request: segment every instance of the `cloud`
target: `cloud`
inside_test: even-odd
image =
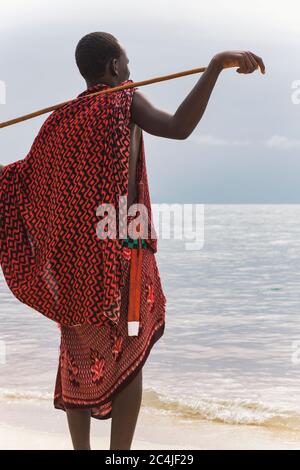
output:
[[[74,21],[81,24],[98,22],[100,30],[106,30],[107,21],[122,21],[125,25],[129,20],[131,24],[143,22],[146,26],[150,19],[168,24],[178,31],[183,23],[185,34],[192,25],[199,35],[199,29],[223,31],[227,37],[233,32],[234,39],[240,37],[242,28],[243,36],[247,38],[259,35],[265,41],[270,33],[273,41],[279,35],[287,32],[296,34],[298,39],[300,6],[298,0],[273,1],[270,6],[270,1],[252,0],[243,2],[243,8],[240,8],[241,0],[211,0],[207,2],[197,2],[193,0],[187,0],[183,5],[182,0],[153,0],[149,2],[142,2],[138,0],[132,0],[124,6],[124,2],[120,0],[112,2],[99,2],[99,0],[87,0],[83,2],[74,2],[74,0],[27,0],[23,3],[19,0],[12,0],[1,3],[1,28],[7,29],[11,31],[27,25],[46,23],[48,27],[50,23],[54,24],[57,31],[58,25],[74,24]],[[284,40],[285,36],[280,36],[280,42]],[[67,11],[67,15],[62,14],[62,10]],[[268,21],[261,21],[266,17]]]
[[[195,136],[194,136],[189,139],[198,144],[206,146],[216,146],[237,147],[242,147],[250,145],[248,141],[236,140],[226,139],[220,138],[210,135],[197,135]]]
[[[287,149],[296,149],[300,148],[300,139],[293,139],[285,136],[281,136],[276,134],[276,135],[271,136],[270,138],[265,141],[265,145],[269,148],[282,149],[286,150]]]

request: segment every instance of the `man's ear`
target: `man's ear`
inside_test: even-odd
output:
[[[116,58],[114,58],[110,63],[110,70],[112,75],[114,76],[118,76],[119,72],[118,74],[118,62]]]

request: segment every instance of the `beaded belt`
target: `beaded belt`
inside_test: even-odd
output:
[[[139,239],[133,239],[130,237],[125,238],[127,239],[122,239],[122,242],[123,246],[126,246],[130,248],[138,248],[139,244]],[[142,244],[142,248],[146,248],[147,247],[147,243],[145,239],[141,239]]]

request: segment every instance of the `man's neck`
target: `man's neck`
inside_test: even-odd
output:
[[[87,88],[90,88],[101,83],[101,84],[105,84],[111,87],[117,86],[118,85],[118,81],[111,78],[107,78],[103,77],[95,80],[89,81],[86,82],[87,86]]]

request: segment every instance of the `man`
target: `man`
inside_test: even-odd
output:
[[[146,249],[142,250],[144,254],[141,277],[141,326],[138,336],[131,338],[126,335],[126,313],[128,308],[130,259],[133,259],[133,253],[125,243],[121,256],[123,284],[121,314],[118,326],[103,330],[80,320],[80,325],[74,324],[69,326],[61,322],[61,352],[55,390],[55,407],[66,411],[74,449],[90,449],[90,426],[91,416],[100,419],[112,418],[110,449],[130,449],[140,408],[142,393],[142,368],[154,343],[162,336],[164,329],[166,299],[163,292],[155,259],[156,246],[154,241],[146,240]],[[161,137],[182,140],[188,138],[202,117],[220,72],[227,66],[236,66],[239,73],[251,73],[259,67],[264,74],[265,69],[262,59],[254,53],[247,51],[227,51],[215,55],[191,91],[173,115],[154,107],[139,91],[134,90],[130,104],[130,149],[127,178],[128,184],[127,204],[128,208],[135,202],[140,200],[140,192],[137,187],[140,182],[144,185],[146,197],[145,203],[151,214],[150,201],[145,163],[142,131]],[[86,82],[87,88],[78,98],[84,98],[82,108],[78,107],[76,112],[88,113],[90,105],[85,105],[85,96],[106,87],[113,87],[121,84],[129,79],[130,74],[128,66],[129,60],[125,50],[113,35],[103,32],[94,32],[83,37],[78,43],[75,55],[78,68]],[[83,148],[87,159],[95,137],[95,127],[87,127],[85,140],[81,139],[75,150],[80,154]],[[59,113],[55,132],[58,137],[61,126],[69,126]],[[77,129],[81,130],[87,124],[83,117],[77,124]],[[111,121],[107,120],[107,126],[111,126]],[[24,214],[29,218],[29,211]]]
[[[139,144],[142,130],[156,136],[174,139],[186,139],[192,132],[202,117],[219,74],[227,65],[238,66],[238,73],[251,73],[259,67],[264,74],[265,68],[262,59],[252,52],[236,51],[229,51],[214,55],[206,71],[202,75],[194,87],[173,115],[156,108],[138,91],[134,92],[131,109],[132,126],[131,131],[131,149],[129,165],[129,178],[128,207],[136,200],[136,166],[139,150]],[[77,47],[77,64],[89,88],[99,83],[105,83],[112,87],[118,85],[129,78],[130,74],[128,67],[129,61],[125,50],[113,36],[103,33],[96,32],[83,37]],[[135,378],[115,399],[113,404],[111,444],[112,449],[130,448],[140,403],[141,396],[142,370]],[[80,419],[80,412],[69,412],[69,421],[71,425],[71,432],[78,433],[76,425],[85,423],[86,437],[83,443],[88,445],[88,413]],[[104,50],[106,55],[102,56]]]

